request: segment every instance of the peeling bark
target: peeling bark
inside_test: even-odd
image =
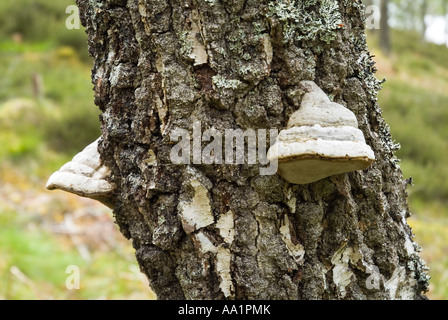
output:
[[[95,102],[101,110],[102,138],[98,146],[103,162],[112,170],[111,180],[115,185],[114,214],[124,236],[133,240],[138,262],[160,299],[420,299],[428,284],[425,266],[406,220],[410,215],[402,175],[394,155],[396,148],[375,97],[381,85],[374,76],[373,62],[366,47],[362,1],[298,0],[294,1],[228,0],[77,0],[83,25],[87,28],[90,52],[95,61],[91,76],[95,87]],[[277,175],[260,177],[258,165],[177,165],[170,162],[170,133],[177,128],[187,129],[192,135],[194,122],[200,121],[203,130],[213,128],[222,133],[227,129],[284,129],[291,114],[299,108],[303,94],[297,85],[303,80],[313,80],[333,100],[354,112],[368,144],[372,147],[377,160],[370,169],[335,176],[303,186],[289,184]]]

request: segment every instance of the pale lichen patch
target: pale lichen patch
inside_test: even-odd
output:
[[[303,246],[299,243],[295,244],[292,241],[290,231],[290,223],[288,218],[285,214],[284,223],[280,229],[280,231],[282,235],[282,239],[284,243],[285,243],[289,253],[299,265],[302,265],[304,260],[305,251]]]
[[[403,282],[406,278],[406,271],[404,267],[399,267],[394,270],[394,271],[391,277],[388,281],[385,282],[385,287],[389,294],[390,299],[396,299],[397,290],[399,286],[399,284]]]
[[[147,153],[148,158],[144,160],[144,164],[146,164],[148,166],[157,166],[157,158],[153,150],[150,149]]]
[[[221,279],[220,288],[226,298],[228,298],[232,296],[234,289],[232,278],[230,270],[231,262],[231,258],[232,258],[230,250],[222,247],[219,247],[217,255],[217,271]]]
[[[271,65],[273,58],[273,48],[271,38],[268,34],[264,34],[262,40],[263,38],[263,46],[265,54],[266,59],[266,63],[269,70],[270,70]]]
[[[354,274],[349,265],[351,258],[355,251],[350,247],[346,247],[346,243],[332,256],[331,263],[334,265],[333,270],[333,281],[337,288],[342,298],[344,298],[347,294],[347,288],[350,284],[354,275]]]
[[[156,66],[157,72],[163,75],[165,72],[165,68],[162,57],[160,56],[158,56],[156,60]]]
[[[297,199],[294,195],[291,189],[288,189],[286,193],[287,203],[287,204],[289,208],[291,213],[296,213]]]
[[[230,245],[233,243],[235,235],[234,222],[234,218],[233,213],[234,212],[230,211],[220,217],[216,225],[216,227],[219,229],[219,233],[226,243]]]
[[[179,207],[181,215],[181,219],[183,228],[187,234],[191,234],[195,231],[210,225],[214,223],[214,217],[211,210],[211,207],[207,189],[197,180],[192,180],[190,184],[194,191],[194,195],[191,202],[186,202],[182,201],[179,203]]]
[[[214,85],[219,89],[231,89],[235,90],[239,88],[242,83],[242,82],[236,79],[227,79],[222,76],[218,75],[217,75],[212,78],[212,80]]]
[[[424,262],[422,263],[416,252],[411,255],[413,259],[409,261],[406,267],[402,266],[398,266],[394,271],[390,279],[385,282],[385,289],[388,291],[390,299],[405,300],[411,300],[415,299],[415,288],[424,285],[423,290],[427,292],[427,288],[429,277],[427,274],[427,268]]]
[[[155,105],[156,104],[159,117],[161,125],[160,123],[160,126],[161,132],[165,132],[164,131],[166,127],[166,119],[168,111],[168,109],[167,107],[163,102],[157,94],[155,101]]]
[[[211,253],[215,254],[217,253],[217,249],[216,247],[206,235],[202,232],[199,232],[193,236],[195,241],[197,244],[202,254]]]
[[[190,59],[194,60],[194,66],[205,64],[208,62],[208,55],[205,47],[203,43],[198,40],[198,36],[201,40],[201,29],[200,25],[199,14],[197,10],[193,10],[191,14],[191,30],[187,33],[186,40],[188,42],[190,49],[188,55]]]
[[[210,253],[214,255],[216,259],[216,270],[220,278],[220,282],[219,286],[225,297],[228,298],[232,297],[234,289],[231,273],[230,269],[232,256],[230,250],[221,246],[217,247],[212,242],[203,232],[199,232],[193,236],[193,240],[198,247],[200,252],[204,254]]]
[[[146,7],[143,1],[144,0],[139,0],[138,3],[138,10],[141,17],[142,22],[143,22],[145,33],[146,35],[150,35],[151,31],[150,29],[150,25],[147,20],[149,15],[148,14]]]

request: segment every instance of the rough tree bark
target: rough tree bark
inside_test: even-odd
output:
[[[95,60],[92,75],[96,103],[101,110],[102,136],[99,148],[103,161],[113,171],[112,180],[116,185],[114,215],[123,235],[132,240],[138,262],[160,299],[421,299],[428,285],[426,268],[405,218],[410,216],[404,182],[394,152],[397,148],[383,119],[376,98],[381,83],[374,76],[374,65],[365,43],[362,1],[332,0],[76,0],[89,37],[89,50]],[[299,108],[302,94],[298,85],[301,80],[313,80],[336,102],[344,105],[355,113],[368,143],[375,152],[377,160],[368,170],[335,176],[307,185],[290,185],[277,175],[261,176],[257,165],[175,165],[170,162],[170,134],[176,127],[192,131],[194,121],[200,121],[203,130],[213,127],[222,133],[226,129],[284,129],[290,115]]]

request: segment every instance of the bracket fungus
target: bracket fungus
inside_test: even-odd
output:
[[[107,181],[111,173],[109,168],[102,164],[98,150],[98,143],[100,138],[87,147],[70,161],[63,166],[57,171],[51,175],[46,185],[47,189],[52,190],[58,189],[72,193],[83,197],[87,197],[101,202],[107,206],[112,208],[112,195],[115,188],[114,184]]]
[[[290,183],[297,184],[307,184],[333,175],[365,169],[375,161],[374,151],[366,144],[363,133],[358,127],[358,122],[354,113],[340,104],[331,102],[327,95],[312,81],[302,81],[300,84],[305,93],[303,97],[300,109],[293,114],[289,120],[286,130],[281,131],[275,143],[268,152],[268,160],[273,161],[278,161],[278,169],[277,173]]]

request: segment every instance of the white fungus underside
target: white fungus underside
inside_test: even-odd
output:
[[[107,177],[110,175],[110,171],[106,166],[102,165],[98,151],[98,140],[86,147],[83,151],[78,154],[69,162],[63,166],[56,172],[52,174],[47,183],[46,187],[50,190],[58,189],[79,195],[88,197],[103,196],[112,193],[115,188],[115,185],[107,181]]]
[[[282,131],[279,136],[276,143],[271,147],[268,153],[268,159],[271,161],[278,161],[278,174],[290,183],[299,184],[305,184],[314,182],[333,175],[365,169],[375,160],[374,152],[365,142],[364,136],[360,130],[356,128],[347,126],[341,127],[322,127],[319,125],[298,127]]]
[[[78,174],[67,172],[60,172],[58,171],[51,176],[47,184],[47,189],[52,190],[58,189],[79,195],[89,197],[105,195],[109,194],[114,191],[114,186],[107,181],[100,179],[100,180],[91,178]]]

